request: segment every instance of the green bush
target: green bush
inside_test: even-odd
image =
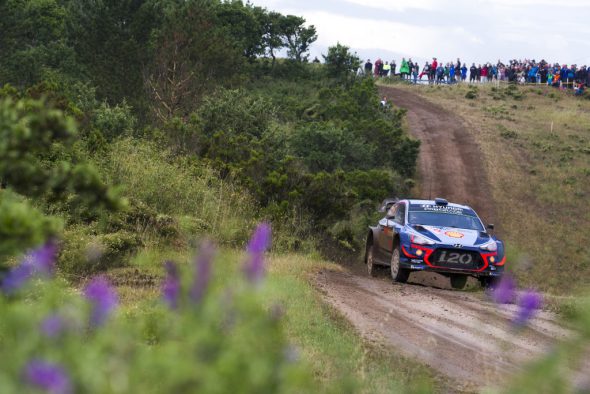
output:
[[[94,157],[95,162],[111,183],[122,185],[124,194],[131,199],[131,208],[117,220],[119,228],[127,228],[130,232],[132,227],[139,224],[139,228],[152,227],[154,232],[163,236],[172,236],[178,226],[176,217],[191,217],[185,223],[184,229],[200,227],[190,225],[191,221],[203,223],[210,236],[222,243],[244,243],[247,233],[252,227],[258,212],[257,206],[248,193],[229,180],[221,180],[213,170],[187,158],[177,157],[151,142],[127,138],[114,142],[107,154]],[[166,225],[161,221],[165,216],[169,218]]]
[[[79,279],[86,278],[93,274],[126,265],[129,259],[144,243],[139,232],[120,231],[109,233],[98,233],[96,229],[85,226],[72,226],[64,231],[61,249],[57,264],[60,271],[63,275],[71,279]]]

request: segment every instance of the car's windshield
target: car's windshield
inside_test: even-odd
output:
[[[424,211],[409,211],[408,216],[408,222],[411,224],[417,224],[435,226],[460,228],[463,229],[470,229],[480,231],[484,231],[482,224],[476,216],[451,213],[432,212]]]

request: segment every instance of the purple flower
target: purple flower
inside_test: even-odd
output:
[[[56,243],[52,239],[44,245],[38,248],[33,250],[25,257],[25,261],[27,261],[34,266],[36,272],[42,274],[40,275],[48,276],[52,275],[55,267],[55,263],[57,251],[57,247]]]
[[[516,294],[516,285],[514,279],[508,275],[504,275],[496,287],[492,290],[491,294],[492,298],[496,303],[501,304],[508,304],[514,301]]]
[[[166,272],[166,277],[163,282],[161,290],[163,299],[166,304],[172,309],[178,309],[178,302],[181,288],[179,271],[177,266],[174,262],[170,261],[166,261],[164,265]]]
[[[40,360],[31,360],[26,366],[24,370],[24,377],[29,384],[35,386],[40,389],[52,394],[68,394],[72,392],[71,382],[67,374],[63,368],[56,364]]]
[[[518,302],[518,307],[519,309],[517,314],[513,321],[514,325],[518,327],[523,327],[535,314],[542,306],[542,295],[533,290],[530,289],[523,292],[520,296]]]
[[[248,245],[247,250],[249,255],[244,268],[246,276],[251,282],[255,283],[260,281],[263,277],[265,268],[264,265],[264,253],[270,247],[271,233],[271,226],[267,223],[260,223],[256,229]]]
[[[112,312],[118,305],[118,297],[116,291],[112,288],[104,277],[100,276],[93,279],[84,289],[84,294],[87,300],[91,303],[92,307],[90,318],[90,324],[94,327],[104,324],[107,319]]]
[[[61,334],[65,328],[63,320],[59,315],[54,314],[47,317],[41,322],[40,329],[45,336],[49,338],[54,338]]]
[[[195,262],[194,280],[190,290],[190,297],[192,301],[196,303],[200,302],[204,295],[210,282],[211,272],[211,264],[216,251],[213,243],[206,240],[201,243],[199,250],[199,254]]]
[[[38,274],[45,276],[49,276],[53,273],[57,248],[56,244],[51,240],[42,246],[29,252],[23,259],[20,264],[10,271],[3,280],[0,287],[5,294],[13,294],[30,280],[34,276]]]

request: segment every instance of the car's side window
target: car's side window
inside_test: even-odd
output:
[[[396,211],[398,207],[397,205],[392,205],[388,211],[386,216],[388,217],[386,218],[394,218],[396,214]]]
[[[406,208],[405,204],[400,204],[397,209],[395,213],[394,221],[402,225],[404,225],[405,216],[405,212]]]

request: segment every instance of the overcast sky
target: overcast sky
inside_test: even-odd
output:
[[[318,38],[311,51],[311,59],[327,52],[326,48],[339,42],[351,48],[363,59],[381,57],[384,61],[394,59],[398,64],[403,56],[422,62],[435,56],[442,62],[453,61],[460,57],[462,61],[481,63],[524,58],[579,65],[590,64],[590,0],[406,0],[250,0],[253,4],[283,13],[303,16],[309,24],[314,24],[318,32]]]

